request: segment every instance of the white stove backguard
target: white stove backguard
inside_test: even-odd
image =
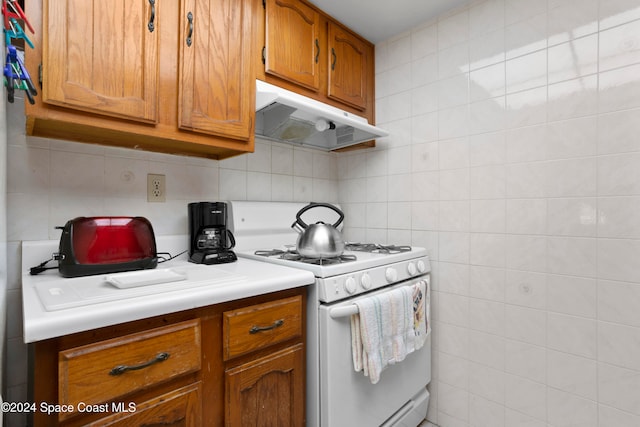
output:
[[[297,212],[309,203],[281,202],[228,201],[229,213],[228,219],[229,227],[236,240],[235,250],[239,252],[263,249],[282,248],[286,245],[295,245],[298,234],[291,226],[295,222]],[[316,207],[305,212],[301,218],[308,224],[313,224],[320,221],[330,224],[335,223],[339,217],[333,210],[323,207]],[[337,228],[341,230],[342,224]],[[339,208],[339,205],[333,205]]]

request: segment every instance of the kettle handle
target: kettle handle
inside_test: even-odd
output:
[[[309,226],[301,219],[301,215],[311,208],[318,207],[325,207],[330,209],[334,211],[339,215],[339,219],[332,225],[335,229],[344,219],[344,215],[342,211],[336,207],[330,204],[326,203],[321,203],[311,202],[306,206],[299,210],[296,216],[296,221],[294,224],[298,223],[304,230]]]

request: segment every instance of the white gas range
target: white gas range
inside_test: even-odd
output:
[[[408,356],[403,362],[390,366],[382,373],[380,381],[374,385],[360,372],[354,372],[351,349],[350,317],[359,311],[354,303],[357,299],[429,279],[430,265],[425,248],[402,246],[365,244],[348,244],[341,257],[326,259],[301,259],[294,248],[298,234],[292,227],[298,211],[307,204],[301,203],[232,201],[230,205],[230,227],[236,238],[236,254],[241,257],[312,271],[316,278],[316,285],[309,286],[307,314],[307,426],[335,427],[359,425],[376,426],[416,426],[425,418],[429,399],[426,387],[431,378],[430,335],[424,347]],[[315,208],[305,212],[305,222],[311,224],[321,220],[328,224],[335,221],[335,212],[322,208]]]

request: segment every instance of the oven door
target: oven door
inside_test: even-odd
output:
[[[426,416],[429,395],[426,388],[431,378],[431,334],[429,334],[423,347],[407,356],[402,362],[389,366],[382,372],[378,384],[371,384],[370,379],[361,372],[354,371],[351,347],[350,310],[358,299],[388,291],[401,286],[408,286],[425,279],[429,280],[429,276],[425,276],[381,289],[372,293],[331,304],[320,305],[319,312],[320,406],[320,419],[322,427],[382,426],[417,426]]]

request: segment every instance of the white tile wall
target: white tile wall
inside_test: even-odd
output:
[[[223,161],[159,154],[25,136],[24,105],[19,101],[7,105],[8,122],[7,133],[7,165],[8,255],[7,332],[4,392],[5,401],[19,402],[27,400],[27,348],[22,339],[22,301],[20,287],[20,242],[26,240],[59,239],[59,231],[53,228],[77,216],[106,215],[143,215],[152,222],[156,235],[187,234],[187,204],[192,201],[213,200],[230,200],[317,201],[338,202],[337,155],[257,140],[255,153],[234,157]],[[166,174],[167,203],[146,203],[146,177],[147,173]],[[23,414],[8,414],[4,425],[18,427],[27,425]]]
[[[21,104],[8,105],[8,305],[6,394],[13,402],[26,399],[26,349],[21,340],[19,241],[59,238],[53,227],[76,215],[133,214],[149,216],[158,235],[186,232],[186,203],[204,199],[313,200],[340,201],[347,215],[348,239],[406,242],[427,247],[433,261],[434,368],[429,419],[443,427],[554,427],[567,426],[628,427],[640,425],[640,263],[640,33],[640,0],[480,0],[376,45],[377,122],[392,133],[374,149],[334,155],[258,141],[255,153],[218,162],[25,137]],[[146,173],[167,174],[167,204],[146,203]],[[23,425],[22,418],[10,418],[7,425]]]
[[[434,367],[429,420],[443,427],[556,427],[567,426],[628,427],[640,424],[640,137],[640,0],[480,0],[376,45],[378,124],[392,132],[372,150],[339,154],[340,201],[346,210],[365,217],[347,229],[348,236],[395,242],[409,231],[412,244],[428,247],[434,268]],[[385,217],[376,214],[378,206],[388,205]],[[366,182],[367,196],[360,193]]]

